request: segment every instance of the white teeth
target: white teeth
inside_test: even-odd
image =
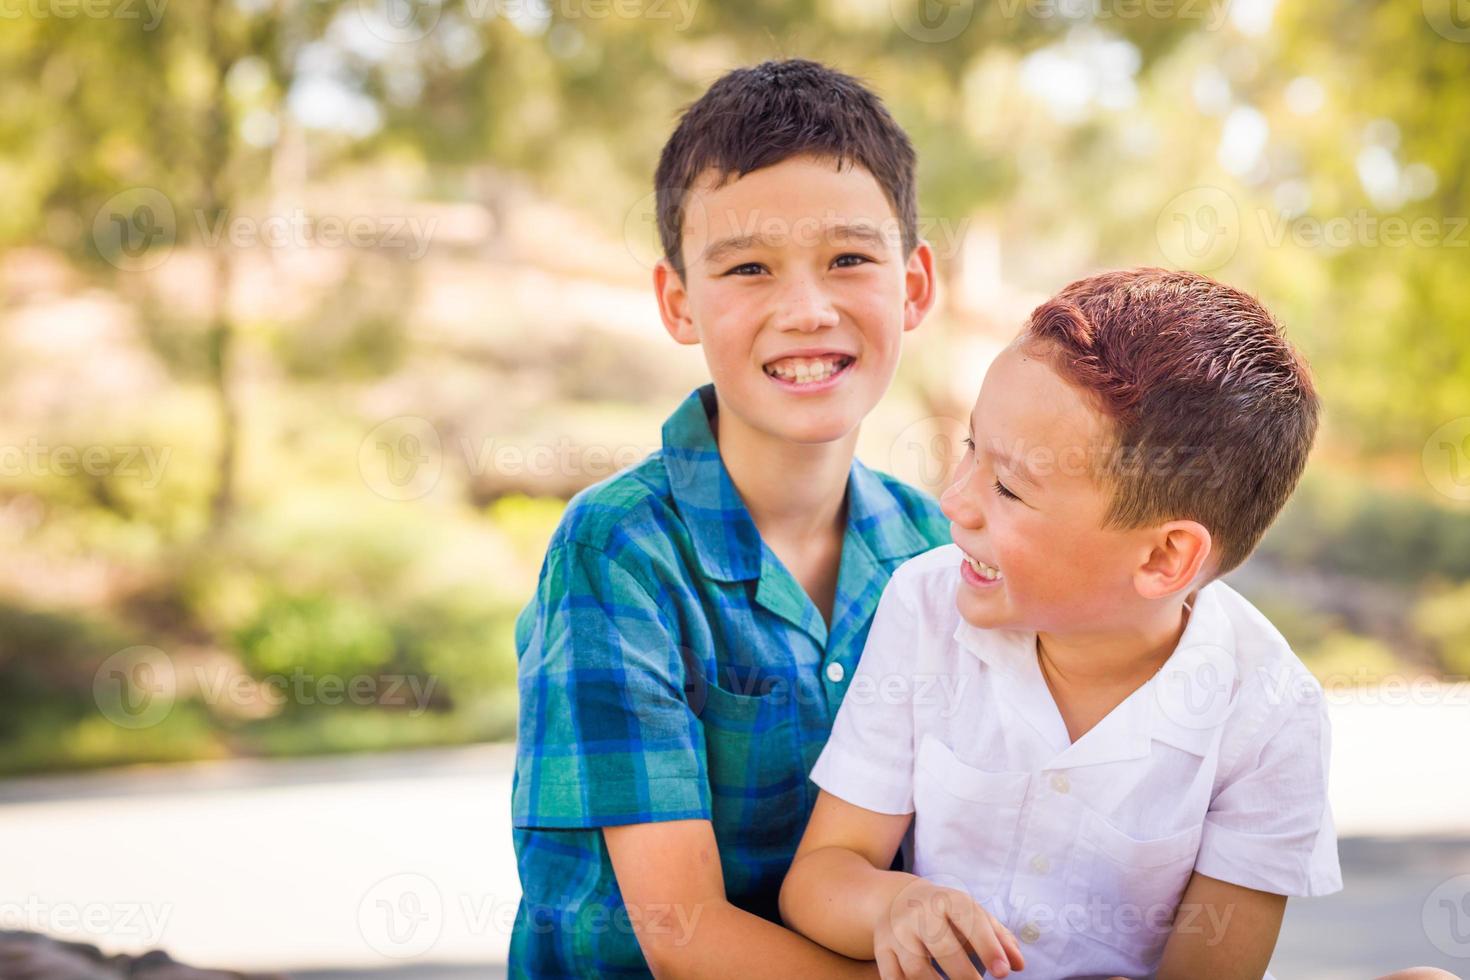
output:
[[[979,561],[971,556],[966,555],[965,559],[978,576],[988,581],[995,581],[1001,579],[1002,575],[999,569]]]
[[[841,355],[831,355],[818,358],[784,358],[765,367],[765,371],[768,375],[796,384],[814,383],[826,380],[846,367],[851,363],[852,358]]]

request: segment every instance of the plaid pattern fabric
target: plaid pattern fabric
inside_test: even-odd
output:
[[[907,558],[949,541],[948,524],[931,497],[853,461],[848,487],[848,516],[830,633],[818,609],[761,538],[721,462],[709,422],[717,407],[712,385],[692,392],[663,427],[663,449],[631,468],[575,496],[552,539],[535,596],[516,621],[520,711],[512,806],[514,843],[523,891],[511,941],[510,976],[648,976],[648,970],[622,902],[600,826],[694,818],[712,820],[730,901],[777,922],[777,895],[818,791],[807,777],[823,746],[861,651],[880,595],[894,569]]]

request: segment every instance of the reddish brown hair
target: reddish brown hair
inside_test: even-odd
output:
[[[1103,473],[1114,494],[1104,526],[1132,528],[1183,518],[1203,523],[1213,537],[1217,576],[1237,567],[1251,553],[1296,486],[1314,440],[1320,407],[1308,367],[1269,312],[1251,296],[1199,274],[1147,268],[1107,273],[1076,281],[1033,311],[1019,341],[1038,347],[1062,378],[1088,394],[1110,424],[1113,443],[1103,457]]]

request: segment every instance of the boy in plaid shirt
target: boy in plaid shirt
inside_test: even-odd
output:
[[[934,300],[933,254],[917,235],[913,147],[876,97],[854,79],[809,61],[784,61],[730,72],[688,109],[663,151],[656,178],[663,258],[653,276],[664,326],[678,343],[702,345],[713,383],[693,392],[664,425],[662,451],[574,497],[551,542],[534,598],[516,623],[521,709],[513,802],[514,839],[523,890],[511,944],[510,976],[756,975],[775,966],[788,975],[875,976],[875,969],[824,949],[779,925],[777,894],[817,794],[807,777],[828,736],[888,577],[906,559],[949,541],[948,525],[932,498],[853,459],[859,426],[892,382],[904,333],[918,326]]]

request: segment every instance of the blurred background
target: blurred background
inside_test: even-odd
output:
[[[507,816],[516,702],[512,620],[531,594],[547,540],[568,497],[658,448],[660,422],[705,375],[698,350],[675,346],[660,327],[649,279],[658,251],[650,175],[679,111],[728,68],[777,57],[813,57],[864,78],[883,96],[920,151],[920,230],[939,256],[942,296],[859,443],[863,460],[937,492],[961,451],[957,438],[989,358],[1056,287],[1099,268],[1150,264],[1197,269],[1259,294],[1310,358],[1327,406],[1323,430],[1303,486],[1256,556],[1229,579],[1279,626],[1328,691],[1334,726],[1333,803],[1343,840],[1344,894],[1291,904],[1274,970],[1279,977],[1355,977],[1421,962],[1470,973],[1470,143],[1470,3],[1458,0],[534,0],[0,0],[0,838],[0,928],[244,969],[290,969],[304,976],[470,977],[501,971],[517,894]]]

